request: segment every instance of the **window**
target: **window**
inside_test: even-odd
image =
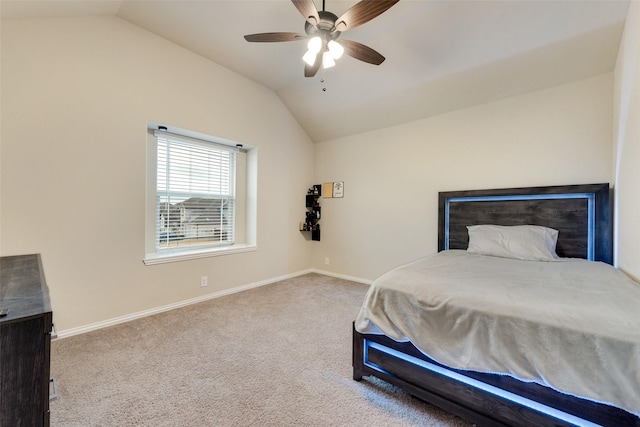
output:
[[[186,246],[234,243],[235,197],[235,154],[236,150],[216,144],[185,139],[162,131],[156,131],[157,143],[157,167],[156,216],[157,220],[156,239],[156,249],[171,248]]]
[[[247,214],[246,197],[248,184],[247,153],[237,148],[243,146],[229,141],[217,142],[213,138],[192,132],[159,126],[152,128],[150,123],[150,145],[148,150],[147,247],[146,264],[242,251],[254,245],[247,245]]]

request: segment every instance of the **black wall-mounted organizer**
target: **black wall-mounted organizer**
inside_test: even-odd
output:
[[[322,188],[320,184],[314,185],[308,190],[306,197],[306,205],[307,211],[305,221],[301,223],[300,231],[307,232],[311,232],[312,240],[320,241],[320,226],[319,221],[321,218],[321,208],[319,202],[321,195]]]

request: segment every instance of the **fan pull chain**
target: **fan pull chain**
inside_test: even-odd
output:
[[[322,85],[322,91],[325,92],[326,92],[326,85],[324,84],[325,82],[325,78],[326,68],[325,70],[323,66],[322,71],[322,76],[320,80],[320,81]]]

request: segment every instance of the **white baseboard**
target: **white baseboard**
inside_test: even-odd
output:
[[[346,280],[360,283],[368,285],[372,284],[373,280],[365,279],[360,278],[352,276],[344,275],[328,271],[317,269],[311,269],[310,272],[311,272],[328,276],[342,279]]]
[[[182,307],[236,293],[274,283],[280,281],[314,272],[325,274],[323,273],[309,269],[248,284],[217,292],[151,309],[142,311],[119,317],[79,327],[57,332],[56,339],[61,339],[115,325]]]

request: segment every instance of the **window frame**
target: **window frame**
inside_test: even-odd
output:
[[[147,168],[145,238],[145,256],[143,260],[145,265],[149,265],[254,251],[257,249],[256,238],[256,213],[255,198],[257,187],[257,149],[232,141],[174,127],[170,127],[154,122],[148,122],[147,131]],[[180,140],[193,140],[195,144],[214,144],[223,149],[237,152],[240,158],[236,158],[233,182],[241,182],[239,194],[235,193],[234,222],[235,226],[234,235],[241,238],[229,243],[217,243],[179,246],[174,248],[161,248],[157,247],[159,234],[157,204],[158,196],[157,181],[158,159],[158,132],[162,132],[162,136],[173,137]],[[239,216],[241,221],[235,221]],[[239,162],[241,167],[237,167]]]

